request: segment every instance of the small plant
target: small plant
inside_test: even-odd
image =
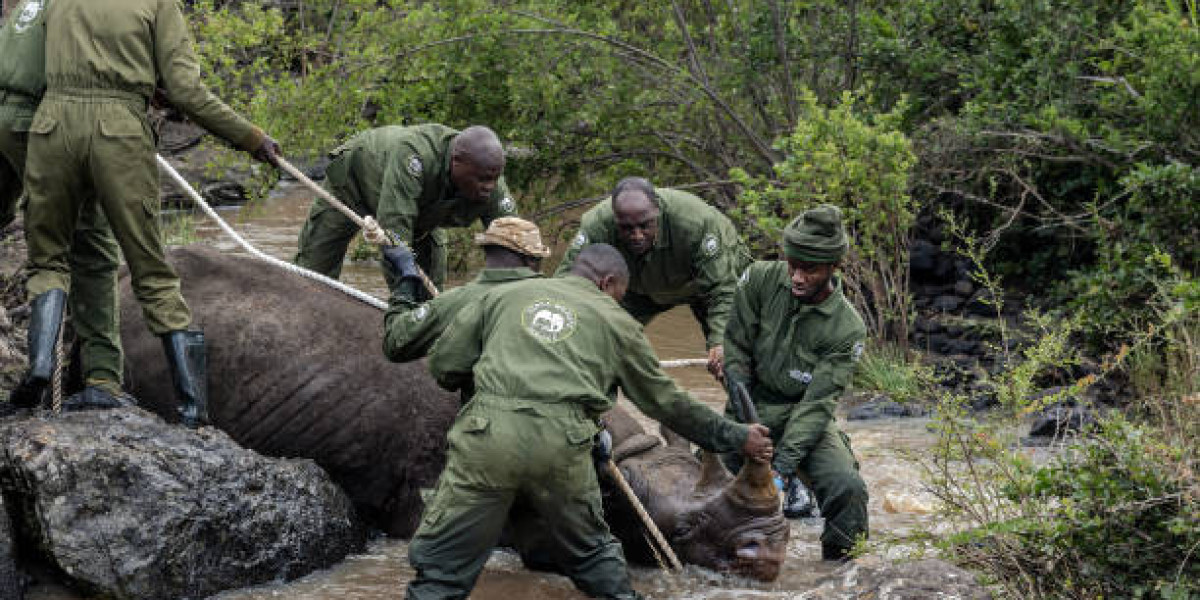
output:
[[[160,224],[163,243],[169,246],[179,246],[193,243],[199,240],[196,231],[196,216],[186,211],[176,211],[171,213],[160,215]]]
[[[855,373],[854,388],[884,392],[894,401],[902,403],[919,401],[930,397],[935,381],[932,371],[900,348],[894,345],[883,344],[870,346],[859,362]]]

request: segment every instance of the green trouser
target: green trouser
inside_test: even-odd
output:
[[[621,545],[611,534],[603,517],[601,497],[591,457],[592,437],[599,429],[574,403],[553,404],[491,397],[479,393],[459,414],[449,434],[448,461],[408,551],[416,576],[407,589],[408,600],[467,598],[499,537],[513,502],[519,498],[543,517],[559,551],[559,564],[580,590],[593,597],[634,598]]]
[[[293,261],[297,265],[334,278],[338,278],[350,242],[358,231],[358,226],[346,216],[319,197],[314,201],[299,235],[297,253]],[[447,237],[443,229],[439,228],[420,234],[412,245],[418,264],[440,290],[447,276]],[[365,184],[348,181],[344,173],[347,167],[345,157],[338,157],[330,166],[323,187],[358,215],[364,216],[375,214],[360,198],[377,197],[379,192],[371,186],[363,190],[357,190],[357,186]],[[385,269],[384,276],[391,290],[397,284]],[[389,223],[379,223],[385,229],[389,229]]]
[[[69,297],[72,321],[81,350],[82,372],[87,385],[102,385],[119,388],[122,380],[123,356],[119,335],[119,311],[117,305],[116,277],[119,260],[117,244],[102,213],[95,204],[87,204],[82,210],[71,244],[69,255],[71,273],[70,286],[74,291]],[[14,131],[0,121],[0,183],[0,226],[5,222],[4,215],[16,209],[22,188],[21,184],[26,157],[28,133]]]
[[[825,523],[821,539],[823,546],[841,549],[850,549],[858,537],[867,535],[869,526],[867,508],[868,494],[866,486],[858,472],[859,465],[852,452],[849,437],[838,428],[836,421],[830,420],[820,439],[798,463],[797,473],[780,475],[798,475],[814,492]],[[791,415],[793,404],[755,402],[761,424],[770,428],[772,441],[777,448],[783,445],[782,439]],[[741,454],[731,453],[722,456],[727,467],[735,474],[741,465]],[[725,412],[728,417],[737,419],[732,408],[728,403]]]
[[[131,283],[150,331],[157,335],[188,328],[192,317],[180,291],[179,277],[166,260],[157,221],[159,187],[153,135],[145,118],[146,100],[137,95],[111,90],[81,90],[69,95],[50,91],[43,100],[30,131],[26,179],[29,196],[26,230],[31,275],[27,286],[30,299],[51,289],[70,290],[71,262],[69,258],[72,241],[76,239],[78,218],[88,206],[98,206],[108,221],[131,272]],[[96,324],[95,331],[115,331],[116,315]],[[100,305],[116,307],[114,301],[92,300],[82,312],[93,313]],[[89,296],[90,292],[71,295]]]

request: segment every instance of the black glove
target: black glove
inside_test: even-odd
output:
[[[594,444],[592,451],[592,457],[595,463],[600,464],[608,463],[612,456],[612,437],[607,429],[603,429],[597,433],[593,440]]]
[[[402,280],[410,280],[420,281],[420,276],[415,257],[412,251],[406,245],[384,246],[382,252],[383,258],[385,262],[390,268],[394,276]]]

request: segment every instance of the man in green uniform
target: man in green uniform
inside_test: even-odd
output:
[[[502,217],[492,221],[485,232],[475,236],[475,243],[483,248],[485,255],[485,268],[474,281],[448,291],[425,303],[417,305],[411,302],[412,294],[398,294],[391,297],[388,310],[385,315],[383,352],[391,361],[402,362],[415,360],[424,356],[461,309],[493,287],[501,284],[542,276],[537,271],[542,260],[551,253],[543,244],[537,226],[529,221],[514,217]],[[411,251],[400,246],[384,249],[384,255],[395,275],[413,291],[420,283],[415,277],[415,270],[404,265],[412,265]]]
[[[88,388],[73,400],[113,404],[121,397],[122,355],[117,325],[116,292],[116,269],[119,259],[117,244],[99,208],[91,204],[83,209],[70,247],[71,287],[77,291],[69,299],[82,362],[82,373]],[[0,28],[0,229],[13,220],[23,188],[29,127],[45,88],[45,10],[50,0],[26,0],[16,6]],[[39,403],[45,386],[39,386],[38,381],[46,381],[53,368],[53,357],[49,352],[31,356],[31,372],[14,391],[10,399],[15,406],[30,407]],[[47,335],[56,336],[58,324],[53,323],[54,332],[31,327],[29,348],[48,348],[36,338]],[[55,311],[62,298],[34,306],[35,312]],[[98,393],[103,399],[91,398]]]
[[[417,261],[439,289],[446,278],[446,234],[442,227],[465,227],[479,219],[485,226],[499,216],[516,216],[516,207],[502,176],[506,159],[497,135],[485,126],[471,126],[461,132],[435,123],[413,126],[386,126],[361,132],[329,154],[332,160],[327,170],[326,189],[359,215],[373,217],[379,225],[416,251]],[[349,243],[358,229],[355,223],[322,200],[317,198],[300,233],[295,264],[337,279]],[[397,282],[385,271],[389,287],[394,290]]]
[[[584,214],[579,231],[556,274],[567,273],[580,249],[591,243],[608,243],[618,248],[627,262],[631,273],[629,291],[620,304],[639,322],[646,324],[658,314],[680,304],[688,304],[702,327],[708,352],[708,368],[716,377],[721,378],[722,341],[738,275],[751,260],[750,254],[728,218],[696,196],[682,191],[655,187],[643,177],[629,177],[618,182],[610,198]]]
[[[463,309],[433,348],[428,366],[441,386],[454,390],[474,383],[476,393],[451,427],[447,463],[410,546],[410,561],[417,573],[407,590],[408,599],[466,598],[500,533],[512,503],[520,497],[548,521],[548,529],[561,549],[560,565],[580,590],[596,598],[638,598],[631,588],[621,547],[602,518],[601,499],[591,455],[598,417],[614,405],[612,391],[621,386],[640,409],[706,449],[726,452],[740,449],[754,460],[769,461],[771,450],[766,429],[757,425],[747,427],[722,418],[693,399],[662,372],[640,326],[616,303],[628,286],[628,271],[618,251],[606,244],[595,244],[579,253],[568,276],[550,279],[534,279],[497,286]]]
[[[54,0],[46,12],[45,76],[48,88],[29,128],[29,151],[25,179],[29,196],[26,224],[30,274],[28,293],[34,308],[30,322],[31,358],[51,352],[71,272],[67,256],[82,208],[98,204],[111,226],[130,269],[132,286],[150,330],[162,338],[186,425],[195,427],[207,421],[203,334],[187,331],[192,316],[180,292],[178,276],[166,261],[157,221],[159,187],[153,134],[146,117],[147,103],[159,83],[172,103],[199,124],[262,161],[273,161],[279,145],[215,97],[202,83],[187,24],[176,0]],[[45,386],[40,373],[30,371],[33,383]],[[116,319],[108,323],[115,336]]]
[[[805,478],[813,487],[826,524],[821,538],[824,558],[832,560],[844,558],[857,537],[868,534],[867,506],[868,494],[846,436],[837,425],[834,414],[838,399],[849,383],[856,364],[862,352],[866,331],[863,321],[842,293],[841,280],[833,273],[849,247],[838,208],[824,204],[797,217],[783,231],[783,248],[787,261],[754,262],[740,278],[726,333],[725,375],[732,399],[739,384],[748,387],[762,423],[770,428],[777,451],[771,464],[780,476]],[[738,468],[737,456],[726,456],[730,469]]]

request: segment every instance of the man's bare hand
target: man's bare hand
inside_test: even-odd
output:
[[[712,375],[716,378],[718,382],[724,382],[723,363],[723,346],[719,345],[710,349],[708,353],[708,359],[707,368]]]
[[[761,463],[769,463],[773,456],[773,445],[769,436],[769,428],[760,424],[751,424],[749,427],[750,431],[742,449],[743,454],[749,459]]]

